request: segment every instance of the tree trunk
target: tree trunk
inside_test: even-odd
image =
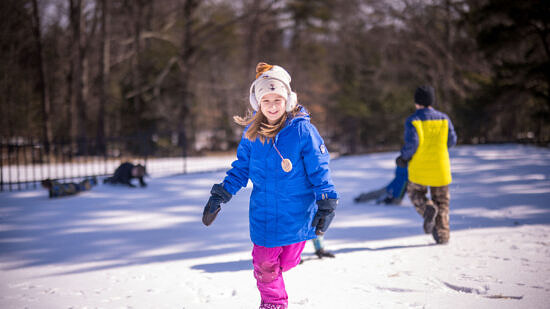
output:
[[[452,105],[450,101],[451,99],[450,93],[451,89],[450,83],[454,77],[453,78],[452,57],[451,59],[452,51],[452,24],[451,5],[450,0],[444,0],[445,15],[444,28],[445,28],[444,35],[445,43],[444,45],[446,50],[444,52],[444,78],[443,89],[440,89],[442,96],[442,106],[446,112],[451,112],[450,108]]]
[[[110,80],[110,1],[106,0],[101,0],[102,17],[101,18],[100,50],[99,55],[99,74],[98,78],[99,90],[99,102],[97,118],[97,123],[96,146],[99,153],[105,154],[106,149],[105,142],[105,106],[108,101],[108,91]]]
[[[180,84],[182,96],[181,106],[179,106],[178,121],[178,127],[179,141],[187,141],[186,131],[187,121],[189,117],[190,107],[189,78],[190,80],[191,67],[193,63],[192,57],[194,56],[195,50],[193,43],[193,22],[194,24],[193,16],[195,9],[199,6],[199,1],[195,0],[186,0],[183,4],[183,13],[184,25],[181,50],[181,79]],[[192,144],[192,143],[187,143],[187,145]]]
[[[73,40],[72,40],[74,63],[73,61],[74,94],[75,98],[74,101],[72,117],[73,117],[71,132],[73,141],[77,143],[77,154],[83,154],[85,149],[86,129],[87,124],[85,95],[87,90],[86,65],[86,47],[84,43],[84,33],[85,29],[84,20],[82,16],[82,0],[69,0],[70,10],[70,22],[73,34]]]
[[[66,75],[66,80],[65,84],[66,90],[66,105],[65,116],[67,120],[67,124],[65,128],[67,131],[69,140],[73,139],[73,128],[75,125],[75,120],[73,116],[75,108],[74,87],[74,62],[73,49],[69,44],[67,53],[69,56],[69,66],[68,71]],[[65,137],[62,138],[65,139]]]
[[[37,0],[32,0],[33,10],[33,27],[34,39],[38,57],[38,68],[39,72],[38,77],[38,87],[40,91],[42,111],[42,130],[45,152],[49,153],[50,149],[50,145],[52,138],[52,133],[50,115],[51,111],[50,100],[45,78],[45,68],[42,50],[42,42],[40,24],[40,18]]]

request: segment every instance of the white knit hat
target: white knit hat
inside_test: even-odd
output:
[[[266,78],[255,81],[254,92],[255,98],[257,102],[261,102],[262,97],[268,94],[273,94],[271,93],[277,94],[286,99],[288,98],[288,91],[286,85],[281,81],[269,78]]]
[[[275,65],[267,71],[262,73],[252,84],[250,88],[250,95],[249,100],[252,107],[256,112],[258,109],[260,100],[265,95],[271,93],[275,93],[280,95],[286,99],[286,111],[289,112],[297,105],[297,94],[291,90],[290,86],[291,78],[287,71],[279,66]]]

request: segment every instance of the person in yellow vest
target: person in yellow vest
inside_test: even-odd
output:
[[[445,114],[433,108],[435,101],[435,95],[434,88],[430,86],[420,86],[415,90],[414,97],[416,109],[415,113],[408,117],[405,123],[405,131],[404,135],[405,143],[400,152],[400,156],[396,160],[397,166],[408,167],[408,180],[407,193],[416,210],[424,219],[423,227],[426,234],[432,234],[437,244],[447,244],[450,237],[449,214],[449,206],[450,200],[449,185],[452,181],[449,154],[448,149],[456,144],[457,137],[450,118]],[[426,197],[429,187],[431,198]]]

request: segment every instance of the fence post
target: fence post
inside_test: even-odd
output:
[[[46,159],[47,171],[46,175],[47,174],[46,178],[53,179],[51,169],[52,162],[51,161],[51,157],[52,153],[53,153],[55,158],[55,154],[56,153],[51,151],[51,149],[47,149],[46,150],[45,145],[43,142],[43,147],[40,149],[45,149],[42,151],[44,151]]]
[[[188,160],[187,162],[189,152],[188,147],[189,145],[185,131],[184,132],[183,138],[184,150],[184,155],[186,170],[185,168],[185,173],[188,173]]]
[[[34,143],[34,138],[32,137],[30,138],[31,152],[31,164],[32,174],[33,188],[36,189],[37,185],[36,186],[37,181],[36,176],[36,167]]]
[[[19,155],[19,146],[17,140],[15,145],[16,153],[16,166],[17,184],[17,189],[20,190],[21,190],[20,173]]]
[[[142,141],[145,145],[144,156],[144,167],[147,168],[147,162],[150,151],[150,141],[149,134],[145,134],[142,140]]]
[[[76,157],[76,161],[80,163],[80,168],[77,168],[78,172],[77,171],[77,175],[85,174],[85,167],[82,163],[83,159],[85,156],[86,148],[85,144],[86,142],[84,137],[80,137],[79,140],[78,147],[78,151]]]
[[[104,157],[104,175],[107,175],[107,171],[108,157],[108,147],[109,143],[108,142],[109,138],[105,138],[104,141],[103,155]]]
[[[23,162],[24,177],[25,185],[25,189],[28,189],[28,172],[27,163],[27,146],[25,141],[22,141]]]
[[[44,160],[42,146],[40,142],[40,139],[38,139],[38,144],[39,148],[38,149],[38,153],[40,165],[40,180],[42,180],[46,179],[44,176]]]
[[[70,154],[72,151],[72,145],[70,137],[67,143],[67,141],[65,138],[61,138],[60,141],[60,145],[59,149],[60,149],[59,155],[61,159],[61,163],[62,177],[64,178],[67,176],[65,164],[65,159],[66,143],[70,146],[67,148]]]
[[[8,156],[7,154],[8,160],[8,165],[7,163],[8,169],[9,188],[10,193],[12,190],[12,182],[13,184],[12,177],[11,158],[12,145],[10,143],[8,138],[7,148],[8,150]]]
[[[0,139],[0,192],[3,192],[4,190],[3,171],[4,152],[4,139],[2,136]]]

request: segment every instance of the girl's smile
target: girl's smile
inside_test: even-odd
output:
[[[282,117],[285,112],[286,104],[286,100],[280,94],[270,93],[263,96],[260,103],[260,109],[262,113],[267,119],[269,124],[273,125],[277,123],[280,118]]]

